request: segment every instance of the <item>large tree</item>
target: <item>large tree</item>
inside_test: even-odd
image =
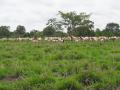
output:
[[[26,30],[24,26],[18,25],[15,31],[16,37],[24,37],[26,32]]]
[[[64,27],[65,28],[66,28],[69,35],[70,36],[74,34],[79,32],[80,35],[78,36],[82,35],[87,34],[85,35],[89,34],[90,30],[91,32],[94,26],[94,23],[93,22],[88,19],[90,19],[90,15],[86,14],[87,13],[82,13],[78,14],[75,12],[68,12],[66,13],[59,11],[60,17],[61,15],[62,21],[61,22]]]
[[[46,25],[47,25],[48,28],[48,26],[53,28],[57,31],[60,31],[64,28],[62,28],[62,24],[55,18],[51,18],[53,19],[49,19]]]
[[[54,36],[57,37],[66,37],[67,35],[67,33],[60,31],[56,31]]]
[[[63,31],[62,25],[56,18],[51,18],[53,19],[49,19],[46,25],[47,25],[43,30],[43,36],[49,36],[47,37],[53,36],[57,36],[55,35],[62,36],[60,34],[62,33],[60,33],[62,29]]]
[[[10,34],[10,30],[9,32],[10,28],[9,26],[1,26],[0,29],[0,38],[9,38]]]
[[[115,23],[108,23],[103,31],[103,34],[110,37],[111,36],[120,36],[120,28],[119,24]]]
[[[55,35],[56,30],[54,30],[56,29],[51,26],[48,26],[44,28],[43,31],[43,35],[46,36],[50,37]]]

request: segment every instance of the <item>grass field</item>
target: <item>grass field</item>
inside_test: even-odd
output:
[[[62,43],[58,42],[48,42],[42,41],[38,43],[33,43],[29,41],[0,41],[0,90],[120,90],[120,41],[94,42],[66,42]]]

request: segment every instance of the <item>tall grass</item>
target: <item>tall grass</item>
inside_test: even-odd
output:
[[[62,43],[58,42],[50,42],[42,41],[38,43],[34,43],[27,41],[0,41],[0,90],[119,90],[120,86],[120,42],[118,41],[94,42],[66,42]]]

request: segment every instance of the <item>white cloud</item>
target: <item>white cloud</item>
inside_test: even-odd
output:
[[[20,25],[24,25],[27,29],[27,31],[29,31],[33,29],[37,29],[42,30],[42,29],[46,23],[49,18],[53,17],[57,14],[59,10],[66,11],[72,11],[83,12],[92,13],[92,17],[91,18],[95,23],[96,27],[102,28],[109,22],[115,22],[119,23],[120,21],[119,16],[120,18],[120,11],[119,13],[120,7],[119,5],[120,1],[118,0],[82,0],[0,0],[0,25],[8,25],[12,27],[12,30],[14,30],[16,26],[20,24]]]

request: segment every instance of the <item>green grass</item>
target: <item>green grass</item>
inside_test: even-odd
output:
[[[38,43],[33,43],[29,41],[0,41],[0,90],[120,90],[120,41],[94,42],[70,42],[68,41],[63,43],[59,42],[53,43],[55,42],[49,42],[41,41]]]

